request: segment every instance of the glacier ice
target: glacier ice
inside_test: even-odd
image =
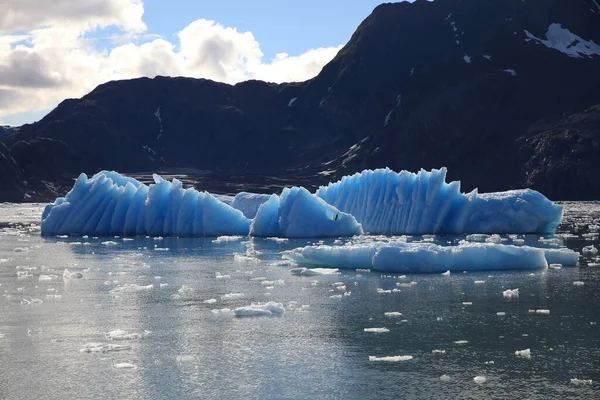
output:
[[[397,173],[389,169],[366,170],[343,178],[339,181],[320,188],[315,194],[341,211],[351,214],[361,223],[365,232],[373,234],[405,234],[444,233],[448,234],[469,233],[553,233],[562,219],[562,207],[553,203],[538,192],[529,189],[485,194],[479,194],[476,189],[467,194],[460,193],[460,182],[445,183],[447,168],[429,171],[421,170],[417,174],[405,171]]]
[[[295,262],[299,265],[346,269],[368,268],[378,271],[395,272],[433,272],[487,270],[520,269],[544,269],[549,265],[546,256],[547,250],[555,258],[560,251],[567,265],[576,265],[580,254],[568,249],[544,249],[525,246],[518,246],[484,243],[468,243],[455,246],[442,246],[430,243],[410,243],[393,241],[341,246],[308,246],[282,252],[283,257]]]
[[[148,185],[115,172],[103,171],[89,178],[84,174],[80,175],[69,193],[46,207],[42,216],[41,231],[43,235],[106,235],[195,236],[250,235],[268,237],[329,237],[358,235],[364,232],[375,234],[536,233],[553,233],[562,219],[562,207],[554,204],[538,192],[531,190],[520,190],[497,193],[480,194],[475,190],[467,194],[460,193],[460,182],[445,183],[446,168],[439,170],[397,173],[388,169],[366,170],[321,188],[314,194],[301,187],[285,188],[280,195],[268,195],[243,192],[233,197],[200,192],[192,188],[185,189],[177,178],[169,182],[154,174],[154,184]]]

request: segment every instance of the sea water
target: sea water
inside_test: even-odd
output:
[[[596,397],[600,380],[600,313],[600,261],[597,254],[586,250],[578,267],[551,266],[548,270],[395,275],[357,269],[327,274],[298,274],[298,267],[281,258],[281,251],[318,243],[337,245],[386,239],[365,237],[341,239],[288,240],[239,237],[205,238],[40,237],[38,221],[44,206],[5,204],[0,209],[0,399],[122,398],[133,399],[163,398],[244,399],[286,398],[301,399],[354,398],[359,399],[500,398],[559,399]],[[405,237],[400,240],[455,244],[462,240],[516,242],[540,247],[599,248],[600,203],[566,203],[565,221],[556,235],[528,235],[491,237]]]

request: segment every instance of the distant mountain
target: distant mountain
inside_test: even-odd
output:
[[[300,184],[311,186],[366,168],[385,167],[412,170],[448,166],[450,179],[461,179],[464,190],[496,191],[524,187],[536,188],[553,199],[600,199],[600,90],[600,0],[418,0],[413,3],[381,4],[364,20],[350,40],[316,78],[305,82],[276,85],[259,81],[244,82],[233,86],[202,79],[157,77],[105,83],[81,99],[67,99],[40,121],[23,127],[2,139],[32,188],[63,190],[79,172],[93,173],[103,168],[131,172],[192,168],[200,172],[202,189],[237,192],[251,181],[256,191],[271,191],[279,185]],[[264,176],[269,185],[254,184]]]

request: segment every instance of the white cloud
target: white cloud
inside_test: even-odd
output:
[[[173,43],[161,38],[139,44],[133,43],[132,31],[145,32],[142,20],[143,6],[139,0],[107,0],[73,1],[35,0],[41,8],[51,12],[47,15],[26,16],[33,9],[32,0],[9,0],[9,3],[20,4],[11,11],[11,15],[19,17],[12,20],[0,17],[0,29],[11,30],[29,28],[25,33],[0,34],[0,120],[6,116],[53,107],[65,98],[80,97],[98,85],[110,80],[160,75],[205,78],[230,83],[251,79],[259,79],[273,82],[302,81],[314,77],[328,61],[333,58],[341,46],[315,49],[296,56],[280,53],[273,60],[265,61],[259,44],[251,32],[238,32],[235,28],[225,27],[213,21],[198,19],[182,29]],[[91,28],[115,25],[124,31],[120,44],[111,50],[100,51],[92,47],[84,36]],[[86,3],[69,10],[67,5]],[[51,11],[47,4],[55,4],[57,8]],[[75,19],[73,15],[89,17],[83,18]]]

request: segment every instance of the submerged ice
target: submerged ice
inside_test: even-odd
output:
[[[103,171],[90,178],[81,174],[68,194],[47,206],[42,215],[41,231],[43,235],[109,235],[196,236],[247,235],[269,237],[333,237],[358,235],[364,232],[375,234],[470,233],[550,233],[555,231],[562,218],[562,207],[554,204],[538,192],[528,189],[496,193],[480,194],[475,190],[467,194],[460,193],[460,182],[445,183],[446,168],[439,170],[397,173],[388,169],[366,170],[321,188],[314,194],[301,187],[285,188],[280,195],[265,195],[242,192],[232,198],[197,191],[193,188],[184,189],[181,182],[175,178],[170,182],[154,174],[154,184],[148,185],[114,172]]]

